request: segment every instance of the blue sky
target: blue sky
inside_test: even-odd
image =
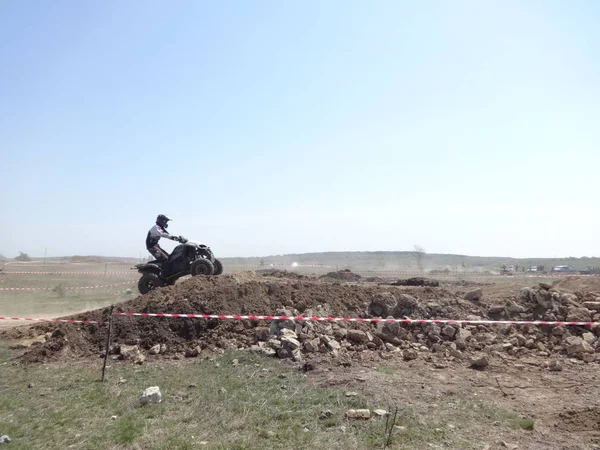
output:
[[[600,4],[594,1],[441,1],[419,2],[381,1],[174,1],[57,1],[0,1],[0,167],[3,183],[0,253],[13,257],[20,249],[34,255],[91,254],[137,256],[157,213],[165,212],[174,218],[170,231],[209,243],[221,256],[247,256],[331,250],[408,250],[418,243],[431,252],[514,256],[600,256],[600,214],[598,206],[600,149]]]

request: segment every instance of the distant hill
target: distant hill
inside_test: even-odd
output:
[[[328,265],[340,268],[348,268],[358,270],[392,270],[419,269],[415,252],[403,251],[376,251],[374,252],[333,252],[277,255],[261,257],[241,258],[223,258],[223,262],[227,264],[259,264],[262,259],[265,264],[289,264],[293,263],[313,265],[320,264]],[[474,270],[478,271],[491,270],[499,270],[503,264],[524,266],[543,265],[548,271],[552,266],[565,265],[578,269],[583,269],[589,267],[600,267],[600,257],[566,258],[524,258],[486,257],[450,254],[442,254],[428,253],[423,256],[422,264],[425,270],[447,269],[463,271]]]

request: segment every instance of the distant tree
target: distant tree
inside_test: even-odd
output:
[[[23,252],[19,252],[19,256],[16,257],[15,260],[24,262],[31,261],[31,259],[28,254]]]
[[[421,246],[417,245],[415,245],[413,255],[417,263],[417,265],[420,271],[423,271],[423,264],[426,253],[426,249]]]

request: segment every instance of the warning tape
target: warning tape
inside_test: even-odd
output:
[[[505,325],[543,325],[584,326],[594,327],[600,325],[600,322],[573,322],[551,321],[505,321],[483,320],[463,320],[441,319],[408,319],[368,318],[347,318],[325,317],[283,316],[259,315],[225,315],[203,314],[161,313],[148,313],[120,312],[118,311],[113,314],[117,316],[144,317],[161,317],[184,318],[221,319],[246,320],[287,321],[315,321],[330,322],[393,323],[418,324],[447,324],[456,325],[469,324],[476,325],[480,324]]]
[[[73,323],[92,324],[105,325],[105,322],[99,321],[82,320],[62,319],[33,318],[26,317],[22,318],[16,317],[8,317],[0,316],[0,320],[21,321],[29,321],[50,322],[69,323]]]
[[[65,290],[81,290],[102,288],[119,286],[128,285],[136,283],[135,281],[128,281],[128,282],[112,284],[102,285],[83,286],[73,287],[64,287]],[[55,287],[46,287],[34,288],[16,287],[14,288],[0,288],[0,291],[45,291],[58,289]]]
[[[61,275],[65,274],[72,275],[113,275],[122,274],[137,275],[137,272],[129,271],[124,271],[114,272],[116,271],[108,272],[99,271],[95,272],[77,272],[73,271],[55,272],[47,272],[39,271],[41,272],[33,271],[2,271],[0,274],[27,274],[50,275]]]

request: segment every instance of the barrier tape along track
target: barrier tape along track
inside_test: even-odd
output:
[[[130,281],[126,282],[113,284],[101,285],[84,286],[68,287],[64,287],[65,290],[84,290],[102,288],[121,286],[126,285],[130,285],[136,283],[135,281]],[[18,287],[13,288],[0,288],[0,291],[48,291],[55,290],[57,287],[36,287],[30,288]]]
[[[21,321],[29,321],[48,322],[69,323],[92,324],[104,325],[107,323],[100,321],[81,320],[65,319],[59,319],[37,318],[32,318],[26,317],[22,318],[16,317],[8,317],[0,316],[0,320]]]
[[[228,320],[239,320],[294,321],[345,322],[374,323],[433,324],[440,324],[461,325],[465,324],[476,325],[525,325],[574,326],[593,327],[600,326],[600,322],[578,322],[556,321],[515,321],[473,320],[435,319],[421,319],[357,318],[318,317],[292,316],[252,315],[231,315],[209,314],[181,313],[146,313],[126,312],[114,311],[113,316],[142,317],[171,318],[189,318]],[[30,318],[24,318],[0,316],[0,320],[17,320],[51,322],[77,323],[94,324],[105,324],[105,322],[97,321],[62,319]]]
[[[600,322],[576,322],[554,321],[505,321],[483,320],[464,320],[442,319],[408,319],[368,318],[347,318],[325,317],[285,316],[257,315],[230,315],[204,314],[160,313],[146,313],[124,312],[117,311],[112,314],[118,316],[141,317],[191,318],[213,319],[251,320],[282,321],[310,321],[333,322],[345,322],[378,323],[382,322],[393,323],[418,324],[453,324],[457,325],[468,324],[476,325],[481,324],[514,325],[548,325],[579,326],[586,326],[590,327],[599,326]]]

